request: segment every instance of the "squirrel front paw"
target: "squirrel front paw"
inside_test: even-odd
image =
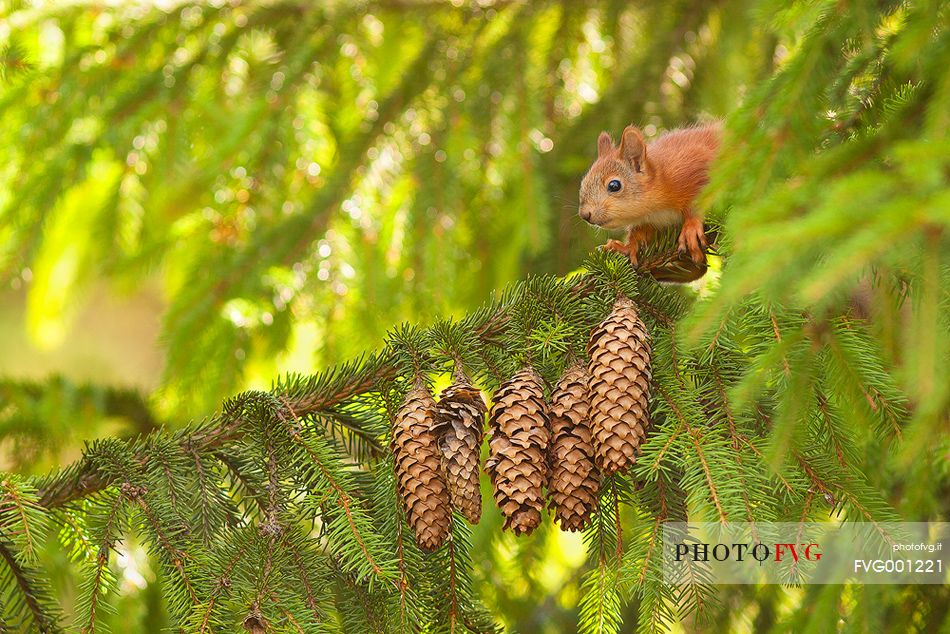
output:
[[[615,239],[610,239],[601,247],[606,251],[611,252],[611,251],[620,253],[626,255],[629,259],[632,265],[636,266],[638,262],[637,257],[638,247]]]
[[[678,239],[678,251],[681,253],[688,253],[693,261],[697,263],[705,263],[705,250],[708,246],[703,227],[702,221],[697,218],[688,218],[684,223]]]

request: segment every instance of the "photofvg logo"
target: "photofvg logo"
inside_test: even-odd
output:
[[[820,544],[814,543],[775,543],[771,544],[746,542],[729,544],[719,543],[711,544],[699,541],[692,543],[674,543],[676,561],[680,562],[687,558],[695,562],[707,562],[711,560],[722,562],[730,560],[737,562],[754,561],[761,564],[772,561],[779,563],[790,560],[796,562],[802,559],[809,561],[819,561],[822,556]]]
[[[662,570],[664,582],[673,585],[700,583],[707,584],[835,584],[850,581],[874,584],[902,583],[907,584],[946,583],[948,579],[942,544],[950,538],[950,523],[863,523],[815,522],[811,523],[668,523],[663,525],[663,547]]]

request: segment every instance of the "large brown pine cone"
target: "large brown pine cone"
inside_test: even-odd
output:
[[[501,386],[495,395],[490,417],[491,436],[489,441],[490,457],[486,464],[494,489],[494,498],[505,519],[504,527],[520,535],[530,533],[540,524],[544,502],[543,489],[547,480],[547,468],[546,453],[549,440],[549,414],[543,391],[542,379],[533,368],[525,368]]]
[[[590,391],[591,418],[597,462],[604,474],[611,475],[626,468],[634,463],[649,424],[649,392],[651,377],[651,351],[646,327],[639,317],[634,302],[622,296],[616,302],[611,313],[592,333],[588,347],[590,357],[589,368],[591,376]]]
[[[414,386],[408,393],[396,417],[393,430],[393,447],[395,470],[399,492],[409,523],[415,534],[418,546],[429,551],[439,548],[449,535],[452,517],[448,490],[440,466],[440,457],[435,434],[433,428],[435,420],[435,403],[429,390],[421,380],[417,380]]]
[[[479,390],[472,385],[464,374],[458,372],[452,385],[443,391],[437,404],[437,422],[436,433],[439,440],[442,467],[448,486],[452,507],[460,511],[470,523],[477,524],[481,514],[481,497],[479,485],[480,465],[480,448],[484,433],[484,419],[487,408]]]
[[[595,463],[588,397],[588,387],[590,383],[588,368],[583,364],[576,364],[568,369],[554,388],[551,400],[551,423],[552,437],[548,455],[551,471],[549,494],[556,518],[562,529],[572,531],[582,530],[587,524],[598,503],[600,475]]]

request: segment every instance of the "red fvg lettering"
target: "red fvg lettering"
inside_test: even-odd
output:
[[[786,554],[790,553],[795,562],[799,562],[799,552],[795,546],[802,546],[803,544],[780,543],[775,545],[775,561],[781,562]],[[818,548],[817,544],[812,543],[805,546],[802,554],[806,560],[813,561],[821,560],[821,552],[812,552],[812,548]]]
[[[778,563],[782,561],[786,550],[790,550],[792,558],[796,562],[799,560],[797,551],[794,544],[787,544],[779,543],[775,545],[775,559]]]

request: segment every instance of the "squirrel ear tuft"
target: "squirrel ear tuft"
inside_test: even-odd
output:
[[[598,157],[602,157],[613,150],[613,142],[609,134],[605,131],[600,133],[598,140]]]
[[[627,161],[634,167],[635,171],[639,172],[646,159],[646,148],[643,136],[639,129],[636,126],[630,125],[624,129],[619,148],[620,156]]]

